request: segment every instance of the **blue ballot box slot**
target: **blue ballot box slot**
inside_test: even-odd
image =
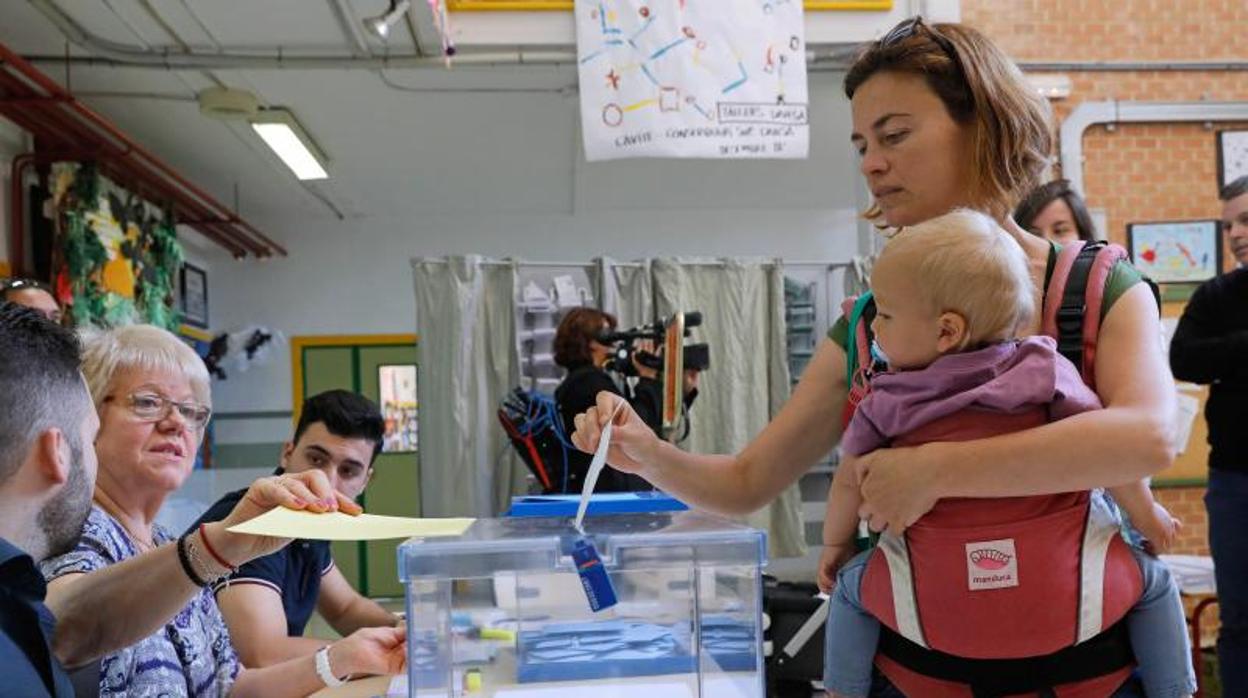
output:
[[[645,513],[688,510],[688,506],[667,494],[656,491],[592,494],[586,515],[595,516],[618,514]],[[511,517],[548,517],[575,516],[580,495],[530,495],[513,497],[511,506],[505,516]]]

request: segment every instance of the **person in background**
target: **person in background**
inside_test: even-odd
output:
[[[594,405],[597,393],[604,391],[623,396],[621,389],[604,368],[614,351],[612,346],[599,341],[600,335],[617,329],[617,320],[613,315],[593,308],[582,307],[569,310],[560,323],[553,342],[555,363],[567,371],[565,378],[557,388],[554,397],[565,428],[571,433],[575,416]],[[655,435],[661,433],[663,387],[658,378],[658,371],[640,362],[636,355],[641,352],[654,353],[653,341],[638,341],[631,362],[639,378],[627,401]],[[641,477],[612,470],[603,470],[594,491],[609,492],[652,490],[653,486]],[[568,491],[579,492],[591,459],[588,455],[574,450],[568,454],[570,475]],[[682,378],[685,408],[689,407],[697,395],[698,371],[687,370]]]
[[[246,696],[307,695],[355,673],[396,674],[406,661],[403,633],[397,628],[367,628],[316,652],[269,667],[247,669],[239,659],[209,587],[247,561],[275,552],[289,540],[230,534],[226,528],[240,523],[235,514],[177,537],[153,521],[168,494],[179,488],[189,475],[211,413],[209,377],[201,359],[170,332],[150,325],[133,325],[100,332],[87,340],[82,368],[100,426],[93,439],[98,471],[77,545],[40,563],[48,585],[48,606],[59,619],[78,597],[91,596],[115,568],[123,568],[148,555],[160,555],[172,564],[163,573],[115,590],[151,607],[158,622],[138,623],[124,616],[111,619],[126,641],[109,644],[100,661],[98,679],[100,696]],[[258,480],[234,507],[255,516],[278,503],[319,512],[337,509],[359,513],[358,505],[333,490],[320,470]],[[255,497],[256,488],[271,488],[274,483],[289,483],[290,495],[261,509]],[[74,632],[73,640],[90,643],[92,636]],[[73,625],[60,630],[69,638]]]
[[[361,628],[398,625],[398,617],[356,591],[333,562],[329,541],[298,540],[276,552],[244,564],[235,572],[214,584],[213,591],[243,665],[263,667],[312,653],[329,644],[330,640],[302,636],[314,609],[343,637]],[[341,497],[353,500],[361,495],[374,473],[373,464],[381,449],[385,423],[378,407],[366,397],[344,390],[331,390],[310,397],[303,403],[293,439],[284,445],[276,475],[321,471]],[[227,516],[247,492],[240,489],[215,502],[196,524],[219,520]]]
[[[620,388],[604,368],[614,351],[612,346],[599,341],[600,336],[617,328],[617,320],[613,315],[593,308],[582,307],[570,310],[559,323],[553,344],[555,363],[568,372],[553,394],[566,430],[571,433],[574,417],[595,404],[595,396],[604,390],[622,396]],[[639,377],[630,402],[645,423],[655,430],[661,419],[662,388],[657,379],[657,371],[638,362],[634,356],[634,365]],[[645,479],[607,469],[602,472],[595,488],[599,492],[620,492],[654,489]],[[574,451],[568,454],[568,491],[579,492],[591,460],[587,454]]]
[[[0,282],[0,300],[10,302],[37,310],[54,323],[61,324],[63,313],[50,289],[40,282],[28,279],[16,278]]]
[[[1082,197],[1071,188],[1068,180],[1060,179],[1035,187],[1016,207],[1013,216],[1018,225],[1035,235],[1063,245],[1079,240],[1091,241],[1096,239],[1095,227]]]
[[[1170,346],[1170,364],[1176,379],[1211,385],[1205,411],[1210,449],[1208,484],[1205,501],[1209,519],[1209,543],[1214,563],[1221,622],[1217,648],[1223,696],[1248,696],[1248,557],[1248,433],[1243,428],[1248,409],[1248,269],[1243,268],[1248,262],[1248,175],[1227,184],[1220,192],[1222,228],[1240,268],[1206,282],[1194,292],[1180,319]]]

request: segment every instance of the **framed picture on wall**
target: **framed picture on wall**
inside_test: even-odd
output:
[[[1248,176],[1248,130],[1225,130],[1217,133],[1218,151],[1218,189],[1243,176]]]
[[[378,366],[378,380],[381,405],[385,427],[383,439],[383,453],[405,453],[417,451],[418,441],[418,425],[417,370],[415,364],[401,364]]]
[[[1143,273],[1158,283],[1189,284],[1200,283],[1219,275],[1222,265],[1222,245],[1220,220],[1197,220],[1188,221],[1148,222],[1127,224],[1128,248],[1133,264]]]
[[[208,325],[208,293],[206,271],[189,263],[184,263],[181,270],[179,301],[179,307],[185,323],[194,327],[206,329]]]

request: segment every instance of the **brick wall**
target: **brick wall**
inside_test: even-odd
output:
[[[1019,62],[1126,61],[1248,61],[1248,42],[1243,39],[1243,27],[1248,26],[1248,4],[1241,0],[1125,0],[1111,3],[1100,0],[961,0],[963,21],[982,30]],[[1125,225],[1134,221],[1216,217],[1219,213],[1215,130],[1248,127],[1244,123],[1186,124],[1130,124],[1089,128],[1083,140],[1085,194],[1091,208],[1104,210],[1110,239],[1125,244]],[[1082,101],[1123,100],[1146,101],[1248,101],[1248,72],[1198,71],[1069,71],[1073,94],[1052,104],[1058,124]],[[1157,499],[1185,522],[1176,553],[1208,554],[1206,516],[1202,501],[1204,487],[1157,489]]]
[[[1097,60],[1112,61],[1135,60],[1215,60],[1244,57],[1243,26],[1248,20],[1248,6],[1241,0],[1121,0],[1114,2],[1099,0],[961,0],[962,20],[984,31],[1018,60]]]
[[[1202,555],[1209,555],[1207,535],[1208,521],[1203,499],[1205,491],[1204,487],[1191,487],[1171,488],[1167,487],[1154,489],[1155,499],[1164,506],[1175,516],[1184,522],[1174,552],[1183,554]]]
[[[1248,42],[1243,41],[1242,28],[1248,24],[1248,4],[1240,0],[1137,0],[1111,4],[1095,0],[962,0],[963,21],[984,31],[1019,62],[1072,61],[1248,61]],[[1094,126],[1084,134],[1084,191],[1090,207],[1105,210],[1110,239],[1125,243],[1125,224],[1135,221],[1217,216],[1216,130],[1248,127],[1245,123],[1216,122],[1211,124],[1125,124],[1112,127]],[[1248,101],[1248,72],[1214,71],[1077,71],[1065,73],[1072,79],[1072,96],[1052,102],[1058,125],[1080,102],[1110,100],[1155,101]]]

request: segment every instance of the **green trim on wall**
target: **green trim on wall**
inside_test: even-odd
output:
[[[357,548],[360,566],[359,575],[361,588],[359,593],[366,598],[370,595],[369,583],[367,543],[362,540],[357,542]],[[360,351],[358,346],[352,346],[351,351],[351,368],[353,391],[357,394],[362,394],[361,387],[360,364]],[[367,495],[366,491],[359,494],[358,501],[361,507],[367,508]]]
[[[1194,293],[1199,284],[1177,284],[1169,283],[1160,285],[1160,291],[1163,302],[1187,302]]]
[[[1151,483],[1151,487],[1160,489],[1173,488],[1182,488],[1207,487],[1208,483],[1207,478],[1175,478],[1177,479],[1155,480]]]

